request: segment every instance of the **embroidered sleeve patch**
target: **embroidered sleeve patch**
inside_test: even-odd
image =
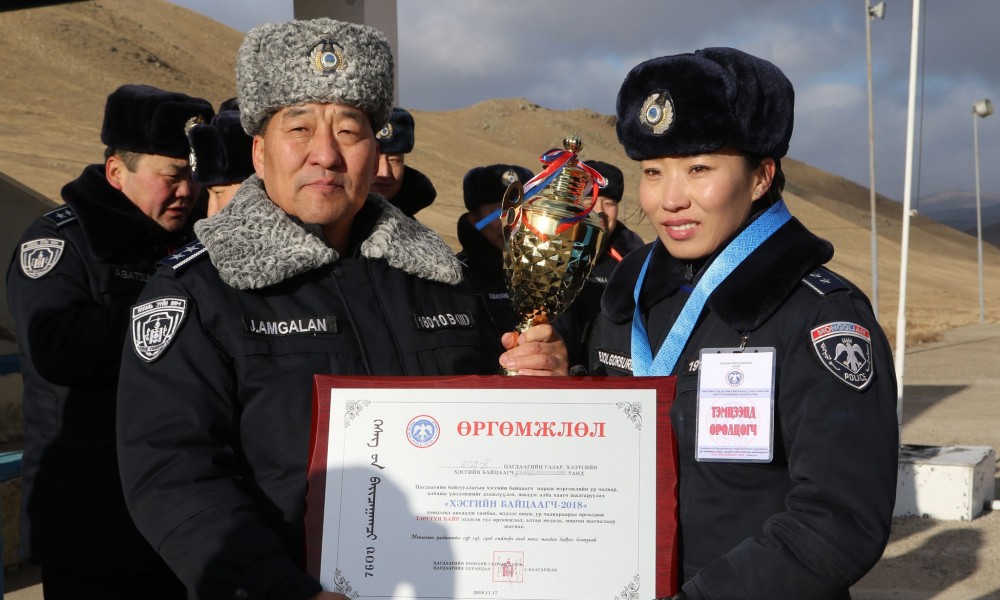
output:
[[[186,315],[187,299],[175,297],[165,297],[152,300],[132,307],[131,316],[131,325],[133,346],[136,353],[141,359],[147,362],[152,362],[159,358],[169,346],[179,330]]]
[[[29,241],[22,244],[20,248],[20,264],[22,272],[31,279],[38,279],[51,271],[59,261],[63,253],[65,244],[64,240],[51,238],[43,238]]]
[[[813,347],[822,365],[834,375],[841,382],[856,390],[864,390],[870,383],[874,374],[874,367],[872,363],[872,348],[869,330],[860,325],[849,322],[831,322],[811,329],[810,336]]]

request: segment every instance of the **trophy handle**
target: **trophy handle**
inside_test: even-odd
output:
[[[502,224],[506,234],[509,228],[516,222],[523,200],[523,184],[519,181],[515,180],[510,184],[505,192],[501,202],[501,216]]]

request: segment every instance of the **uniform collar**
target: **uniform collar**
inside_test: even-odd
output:
[[[769,318],[781,305],[800,283],[801,279],[817,267],[829,261],[833,254],[833,245],[808,231],[797,219],[793,218],[768,239],[718,286],[707,302],[708,308],[734,330],[744,332],[753,331]],[[643,289],[643,304],[652,305],[677,291],[684,282],[687,263],[669,255],[662,243],[657,240],[626,256],[609,281],[608,289],[617,293],[605,293],[602,302],[602,308],[612,321],[620,324],[631,320],[634,310],[632,289],[648,253],[652,249],[653,253]],[[695,278],[695,282],[707,266],[716,258],[716,253],[702,266]]]
[[[253,174],[241,186],[233,200],[214,217],[197,222],[195,230],[224,282],[237,289],[259,289],[279,283],[297,275],[337,261],[341,256],[326,243],[318,226],[303,224],[278,208],[267,195],[262,181]],[[357,254],[365,258],[384,260],[393,267],[420,278],[448,284],[459,283],[462,278],[461,266],[449,247],[436,233],[405,215],[377,194],[370,194],[362,210],[366,212],[366,218],[355,219],[355,227],[369,225],[367,233],[355,231],[355,238],[361,240],[357,247]]]
[[[402,211],[405,215],[412,217],[421,210],[432,204],[436,197],[437,192],[429,178],[419,171],[404,164],[404,170],[399,192],[390,202]]]
[[[470,220],[469,213],[464,213],[458,218],[457,229],[457,237],[462,248],[461,255],[461,260],[466,263],[469,268],[476,271],[480,275],[484,274],[497,275],[501,274],[503,269],[503,251],[494,246],[476,227]]]

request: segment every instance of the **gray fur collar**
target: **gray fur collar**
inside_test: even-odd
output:
[[[269,200],[260,178],[254,174],[244,182],[231,202],[215,216],[197,222],[194,228],[224,282],[239,290],[261,289],[338,260],[338,253],[326,243],[318,225],[304,225],[290,217]],[[461,265],[451,249],[437,233],[405,215],[377,194],[369,194],[367,202],[377,204],[381,212],[371,232],[361,245],[360,255],[371,260],[384,260],[391,266],[420,278],[448,284],[458,284],[462,279]]]

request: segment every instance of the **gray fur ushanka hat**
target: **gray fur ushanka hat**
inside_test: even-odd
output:
[[[236,72],[237,91],[243,128],[250,135],[256,135],[267,118],[283,107],[309,102],[338,103],[360,108],[369,116],[374,131],[380,130],[389,118],[393,97],[393,60],[388,41],[382,33],[372,27],[325,18],[257,25],[247,33],[238,52]]]

